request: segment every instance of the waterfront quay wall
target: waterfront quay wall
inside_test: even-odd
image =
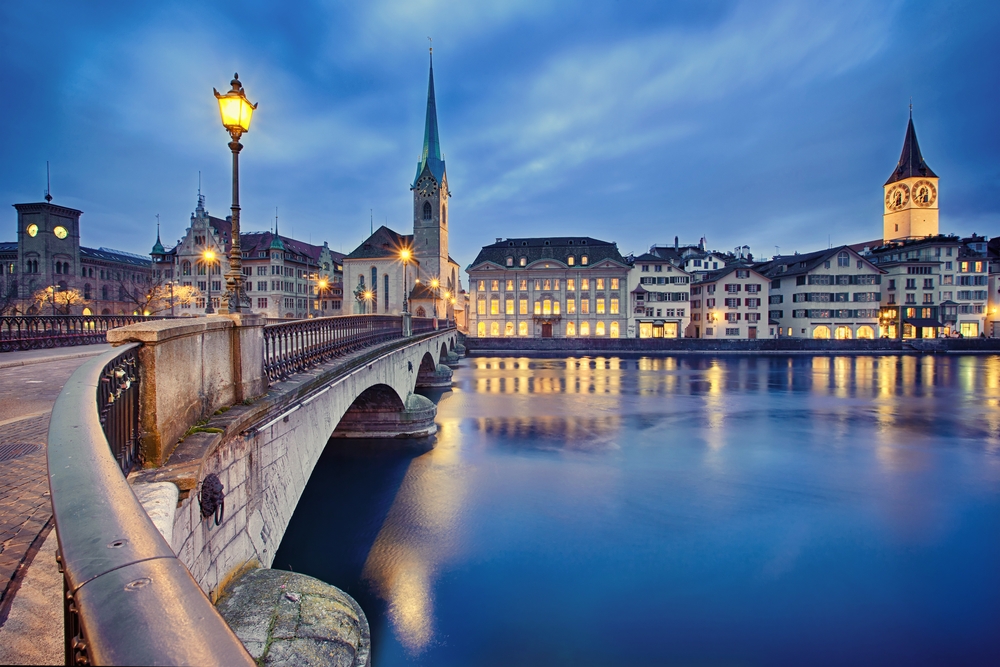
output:
[[[326,446],[341,446],[342,440],[331,439],[345,415],[359,409],[372,415],[373,423],[385,424],[383,412],[396,415],[396,424],[405,432],[408,421],[423,428],[430,413],[433,430],[434,403],[415,393],[420,366],[443,364],[457,343],[457,333],[452,330],[398,340],[348,355],[271,384],[264,395],[215,414],[187,434],[162,466],[132,474],[133,486],[172,481],[181,491],[181,498],[173,518],[171,547],[214,602],[224,593],[229,583],[250,568],[270,566],[287,526],[318,459]],[[208,475],[216,475],[224,488],[224,511],[217,525],[214,516],[202,517],[199,489]]]
[[[986,338],[944,339],[856,339],[850,340],[789,338],[785,339],[725,340],[686,338],[666,339],[606,338],[482,338],[464,337],[465,352],[471,356],[490,356],[516,354],[548,356],[625,354],[631,355],[701,353],[762,354],[878,354],[927,353],[1000,353],[1000,339]]]

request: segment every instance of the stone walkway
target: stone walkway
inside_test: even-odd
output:
[[[37,651],[39,646],[53,644],[61,648],[62,620],[60,577],[53,577],[55,541],[47,477],[46,446],[49,421],[54,401],[71,374],[90,357],[109,349],[106,344],[74,348],[6,353],[0,356],[0,475],[0,647],[0,662],[19,664],[50,661]],[[46,570],[45,577],[28,577],[29,568]],[[23,619],[28,619],[34,624],[28,632]],[[37,588],[44,589],[45,595],[33,590]],[[26,593],[20,598],[23,583]]]

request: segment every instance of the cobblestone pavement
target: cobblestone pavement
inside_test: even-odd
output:
[[[0,461],[0,626],[5,621],[20,582],[45,536],[52,516],[47,479],[46,444],[48,427],[52,406],[62,387],[75,369],[86,362],[86,358],[62,359],[20,367],[0,369],[0,459],[5,454],[15,454],[14,458]],[[30,447],[12,447],[16,445],[33,445],[38,448],[26,454],[17,455]]]

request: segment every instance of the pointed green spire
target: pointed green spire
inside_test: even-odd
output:
[[[161,242],[160,235],[160,231],[159,218],[157,221],[157,237],[156,242],[151,250],[151,254],[157,255],[161,255],[166,254],[165,249]]]
[[[284,244],[279,235],[278,230],[278,221],[277,210],[276,208],[275,224],[273,237],[272,241],[270,245],[270,249],[277,249],[282,251],[286,250]]]
[[[421,158],[418,164],[414,182],[414,187],[425,167],[430,169],[431,173],[438,182],[442,182],[445,171],[445,164],[442,158],[436,110],[436,103],[434,85],[432,51],[431,49],[430,59],[428,92],[425,121],[425,131]]]

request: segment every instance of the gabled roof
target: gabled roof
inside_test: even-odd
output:
[[[396,258],[401,248],[412,246],[413,235],[402,235],[382,225],[354,250],[343,258],[344,260],[361,259]],[[410,262],[417,263],[415,258]]]
[[[871,261],[861,256],[849,246],[844,245],[836,247],[804,254],[779,256],[775,256],[771,260],[755,263],[754,268],[760,273],[770,278],[788,277],[807,273],[817,268],[824,262],[836,257],[842,251],[847,251],[853,253],[873,266]],[[782,266],[787,267],[782,273],[781,269]]]
[[[701,283],[716,282],[738,269],[747,269],[764,277],[766,276],[757,265],[741,261],[737,261],[726,265],[720,269],[706,273],[702,277],[697,283]]]
[[[573,269],[588,269],[605,260],[611,260],[626,266],[626,263],[615,243],[599,240],[589,237],[537,237],[533,238],[508,238],[483,247],[470,267],[474,267],[486,262],[491,262],[505,267],[507,257],[514,257],[514,268],[519,268],[519,258],[525,257],[528,266],[537,261],[549,259],[568,264],[569,255],[576,257]],[[588,265],[582,265],[579,259],[581,255],[588,255]]]
[[[885,184],[886,185],[908,178],[917,176],[936,177],[935,173],[927,166],[921,154],[917,140],[913,123],[911,111],[900,159],[896,168]]]
[[[425,133],[421,158],[418,164],[412,187],[414,187],[426,167],[439,185],[443,182],[445,171],[445,164],[442,158],[436,111],[436,104],[434,86],[432,53],[431,55],[429,73],[429,78],[427,104],[425,118]]]

